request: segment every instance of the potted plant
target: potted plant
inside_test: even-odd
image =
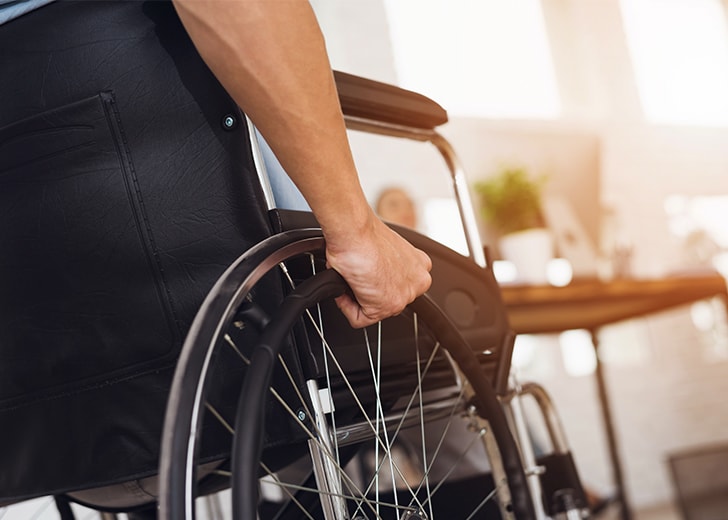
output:
[[[526,169],[517,167],[507,167],[487,179],[477,182],[474,188],[479,197],[481,214],[484,220],[497,233],[498,247],[502,257],[516,266],[518,280],[534,283],[546,283],[547,264],[554,256],[553,238],[543,221],[541,198],[546,176],[531,178]]]

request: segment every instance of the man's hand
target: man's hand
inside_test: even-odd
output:
[[[365,327],[390,316],[398,314],[417,297],[425,292],[431,284],[430,270],[432,265],[429,257],[423,252],[413,246],[375,217],[372,217],[367,229],[356,238],[346,237],[338,242],[336,236],[327,238],[327,259],[329,266],[339,272],[349,284],[354,294],[354,298],[348,295],[343,295],[336,299],[336,303],[353,327],[358,328]]]

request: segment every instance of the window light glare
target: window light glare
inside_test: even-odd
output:
[[[724,9],[719,0],[620,0],[627,40],[632,59],[645,117],[653,123],[713,126],[728,125],[728,95],[728,34]]]
[[[466,239],[456,200],[451,198],[429,198],[424,202],[423,215],[425,235],[447,246],[463,255],[468,255],[468,248]]]
[[[499,283],[511,283],[517,281],[518,277],[517,269],[512,262],[505,260],[497,260],[493,262],[493,272],[494,276]]]
[[[596,357],[590,335],[586,330],[570,330],[564,332],[559,335],[559,339],[564,366],[567,373],[571,376],[577,377],[580,376],[590,375],[596,370]]]
[[[527,367],[537,359],[537,352],[539,348],[543,348],[539,345],[539,341],[536,336],[525,334],[517,334],[515,341],[512,359],[512,366],[517,369],[523,369]]]
[[[556,118],[560,113],[560,102],[540,0],[395,0],[385,0],[398,81],[401,86],[425,94],[446,106],[450,115],[515,118]]]
[[[675,194],[669,196],[665,198],[663,205],[665,212],[668,216],[672,216],[684,214],[688,209],[689,204],[688,197],[684,195]]]
[[[704,331],[710,331],[715,325],[716,317],[711,303],[704,301],[698,302],[691,305],[690,310],[691,319],[697,330]]]
[[[573,272],[571,264],[566,258],[555,258],[550,260],[547,266],[547,279],[550,284],[557,287],[563,287],[568,285],[571,281],[573,276]]]
[[[722,252],[715,255],[712,259],[712,265],[722,276],[728,280],[728,252]]]

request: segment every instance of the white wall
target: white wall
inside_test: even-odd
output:
[[[360,75],[375,80],[392,83],[396,83],[396,73],[393,60],[384,5],[381,0],[350,0],[344,1],[310,0],[323,31],[330,60],[335,69]]]
[[[543,0],[562,99],[563,119],[546,124],[550,130],[578,131],[597,136],[600,142],[598,182],[600,203],[614,207],[634,248],[633,271],[638,276],[652,276],[683,267],[681,245],[669,234],[663,204],[666,197],[673,194],[728,194],[728,130],[653,126],[644,122],[621,25],[618,0]],[[689,306],[648,318],[609,327],[601,331],[608,383],[612,392],[614,413],[630,498],[637,507],[668,501],[672,491],[665,464],[667,453],[678,448],[728,439],[728,407],[723,397],[728,390],[728,367],[723,330],[700,332],[692,325]],[[528,365],[525,375],[539,379],[550,389],[562,413],[586,480],[598,489],[609,491],[610,479],[595,401],[594,380],[589,377],[570,377],[564,372],[556,335],[539,341],[539,355]],[[319,2],[316,6],[323,24],[334,66],[349,72],[397,83],[382,5],[377,1]],[[420,202],[445,192],[440,176],[429,175],[437,156],[376,145],[367,137],[353,136],[367,191],[372,198],[383,187],[394,182],[406,185]],[[443,133],[452,138],[456,151],[462,146],[464,166],[474,182],[481,164],[473,122],[455,122],[443,128]],[[484,127],[498,126],[498,121],[482,121]],[[543,124],[524,121],[525,129]]]

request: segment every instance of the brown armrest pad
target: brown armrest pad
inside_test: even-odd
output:
[[[391,85],[334,70],[336,83],[343,112],[347,115],[381,122],[390,123],[423,129],[432,129],[448,121],[447,112],[437,103],[423,95]]]

